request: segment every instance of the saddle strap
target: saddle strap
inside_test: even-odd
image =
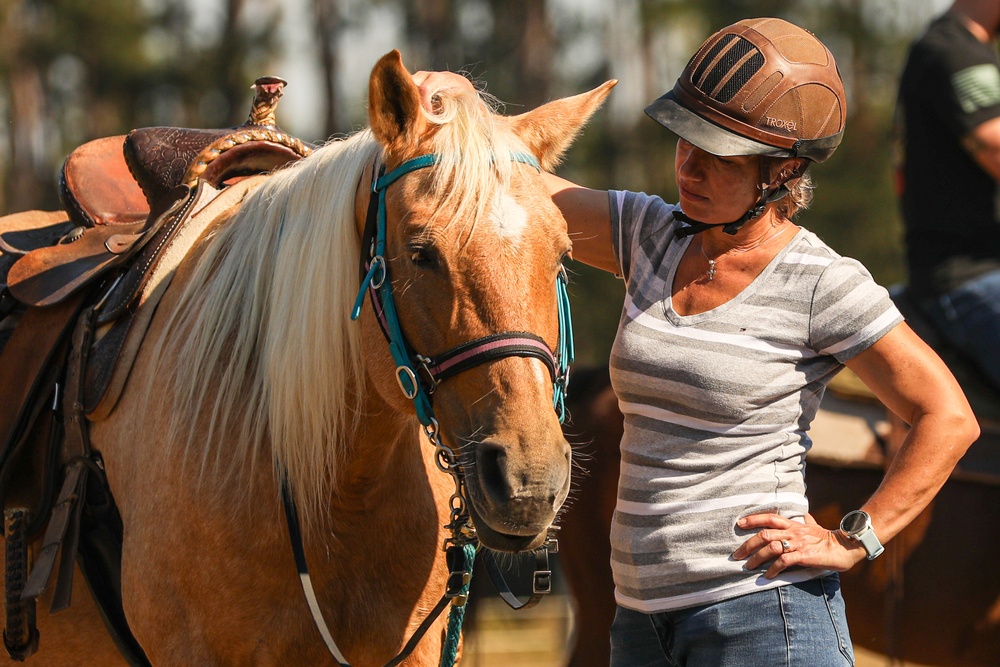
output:
[[[4,368],[6,381],[0,392],[0,436],[3,440],[0,452],[0,471],[8,475],[22,437],[40,412],[39,393],[47,383],[49,370],[56,361],[66,336],[83,306],[85,293],[78,293],[75,297],[48,308],[28,308],[0,355],[0,368]]]
[[[37,598],[45,589],[55,565],[56,559],[61,550],[62,559],[51,609],[53,613],[70,606],[74,568],[79,542],[79,527],[87,478],[90,449],[83,412],[80,381],[93,332],[93,308],[88,308],[80,317],[74,330],[66,373],[63,407],[65,430],[59,461],[66,462],[65,477],[43,540],[42,548],[21,599]]]
[[[79,522],[79,500],[82,495],[85,482],[84,472],[86,468],[82,461],[77,461],[68,468],[61,491],[53,509],[41,548],[27,583],[21,595],[22,600],[34,600],[43,593],[47,585],[65,536],[72,521]],[[66,602],[58,608],[62,609],[68,606],[68,598],[72,588],[70,583],[68,593],[64,585],[61,598]],[[75,544],[69,544],[67,550],[73,549],[75,558]],[[52,612],[57,611],[54,599]]]
[[[36,652],[38,647],[39,634],[35,625],[35,600],[23,601],[21,597],[27,575],[28,561],[27,526],[30,522],[29,512],[23,508],[10,508],[4,510],[5,556],[5,612],[6,620],[3,635],[4,645],[9,656],[15,661],[23,661]]]

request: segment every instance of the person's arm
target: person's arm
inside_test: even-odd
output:
[[[846,364],[875,394],[892,411],[912,427],[891,463],[879,487],[861,509],[870,514],[874,532],[883,543],[888,542],[925,509],[948,478],[958,461],[979,435],[979,426],[959,385],[942,360],[905,324],[900,324],[878,341]],[[747,540],[732,556],[737,559],[746,559],[746,569],[753,569],[773,560],[766,575],[772,577],[790,566],[817,567],[845,571],[867,556],[864,548],[835,529],[827,530],[807,514],[804,525],[774,514],[757,514],[740,521],[740,528],[759,531]],[[787,540],[792,550],[784,554],[781,540]]]
[[[963,137],[963,145],[979,166],[996,181],[1000,184],[1000,117],[996,117],[980,124]]]
[[[584,188],[553,174],[545,173],[544,178],[553,199],[567,221],[568,232],[572,243],[572,258],[599,269],[614,273],[619,271],[614,252],[611,236],[611,215],[608,191]]]
[[[882,403],[911,427],[899,450],[894,456],[878,489],[863,507],[871,516],[875,533],[883,540],[891,539],[924,510],[947,480],[955,466],[980,433],[978,423],[960,386],[941,358],[905,324],[900,324],[874,345],[846,364],[875,394]]]

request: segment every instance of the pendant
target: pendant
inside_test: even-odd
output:
[[[708,280],[713,282],[714,278],[715,273],[716,275],[715,261],[711,259],[708,260],[709,267],[707,271]]]

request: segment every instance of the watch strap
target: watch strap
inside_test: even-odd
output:
[[[856,539],[860,541],[867,553],[867,559],[872,560],[878,556],[884,551],[884,547],[870,526],[859,534]]]

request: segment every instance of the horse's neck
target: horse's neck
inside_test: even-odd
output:
[[[337,485],[337,495],[347,500],[355,500],[382,492],[386,482],[397,488],[406,483],[409,478],[423,475],[424,459],[421,447],[419,425],[411,419],[405,418],[382,404],[380,411],[363,410],[357,426],[349,435],[349,442],[344,443],[345,456],[339,467]]]

